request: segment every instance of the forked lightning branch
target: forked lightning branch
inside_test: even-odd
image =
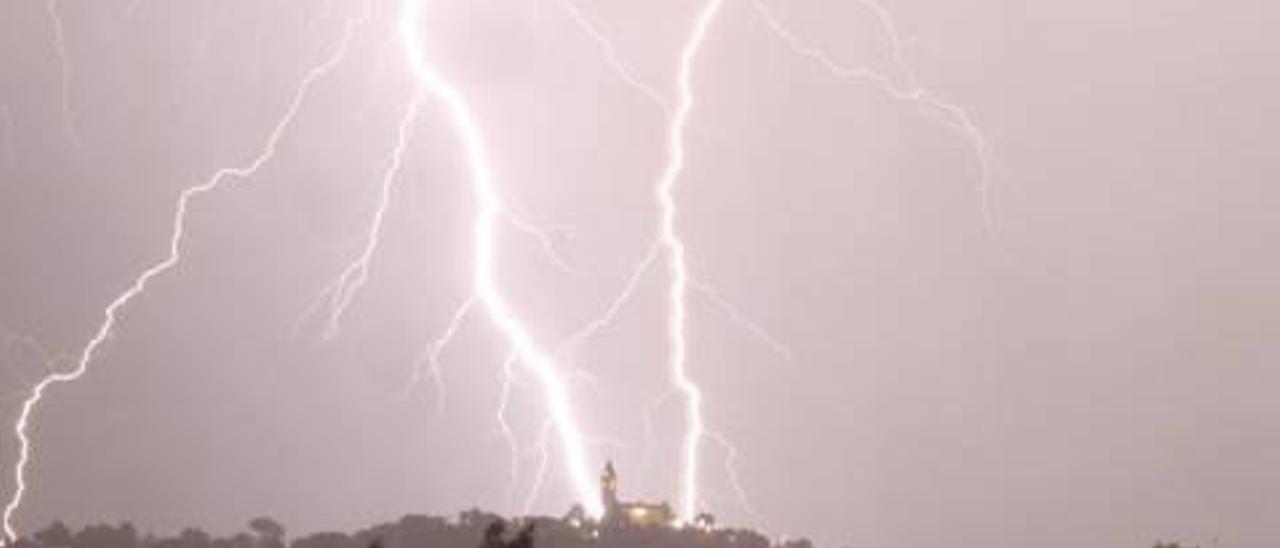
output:
[[[475,307],[512,349],[505,368],[504,395],[509,393],[513,365],[525,368],[536,381],[569,486],[588,519],[600,519],[608,511],[622,509],[642,520],[655,509],[641,506],[623,508],[616,500],[616,476],[610,464],[600,484],[593,480],[600,463],[591,457],[565,369],[556,364],[557,345],[535,339],[525,325],[537,319],[517,317],[500,283],[502,243],[497,233],[504,222],[526,231],[538,231],[513,212],[503,195],[503,182],[496,179],[483,128],[461,88],[440,71],[425,39],[434,29],[430,1],[401,0],[394,25],[406,69],[416,78],[418,88],[403,111],[388,170],[381,175],[376,213],[371,219],[364,247],[324,295],[330,307],[325,336],[334,335],[347,308],[368,279],[370,262],[378,249],[383,221],[423,104],[434,103],[446,115],[467,169],[476,208],[472,218],[471,291],[441,335],[430,344],[426,359],[438,383],[438,356]],[[708,429],[703,416],[704,394],[688,365],[687,300],[691,292],[703,292],[740,324],[789,359],[791,352],[689,273],[688,249],[680,235],[676,190],[686,162],[686,129],[695,110],[696,64],[717,19],[731,6],[757,14],[780,42],[802,57],[816,61],[836,77],[867,80],[895,98],[925,105],[969,142],[977,154],[984,174],[980,187],[983,215],[990,221],[987,206],[987,153],[985,139],[967,112],[909,81],[905,85],[870,67],[844,67],[819,47],[807,44],[758,0],[689,2],[693,23],[679,48],[672,80],[658,87],[638,80],[609,41],[570,0],[554,1],[599,49],[610,67],[628,86],[660,106],[665,120],[665,160],[653,185],[653,207],[659,222],[653,246],[604,315],[576,334],[569,343],[578,344],[611,321],[625,300],[631,297],[641,275],[659,259],[665,266],[667,372],[672,394],[682,398],[685,426],[682,434],[678,504],[671,517],[675,525],[695,525],[706,505],[700,493],[701,446],[707,440],[727,446],[731,461],[739,455],[723,435]],[[35,385],[23,401],[12,433],[19,442],[19,454],[12,470],[14,486],[3,511],[3,539],[6,544],[19,537],[15,517],[30,487],[27,470],[38,449],[34,442],[36,414],[55,386],[79,380],[93,364],[129,306],[146,292],[149,283],[179,265],[186,240],[188,214],[201,196],[229,185],[249,183],[273,157],[314,86],[344,62],[357,35],[373,26],[371,0],[367,0],[360,13],[344,22],[341,36],[327,56],[300,81],[286,110],[271,130],[258,154],[243,164],[221,168],[204,181],[181,191],[176,203],[167,255],[145,269],[104,308],[102,320],[68,371],[51,373]],[[46,4],[56,33],[63,77],[62,110],[69,140],[79,144],[66,89],[72,82],[56,0]],[[890,39],[896,61],[902,62],[900,37],[886,11],[869,0],[860,0]],[[745,498],[736,470],[729,470],[736,491]],[[668,85],[675,93],[669,100],[658,90]],[[510,438],[501,407],[497,415]]]

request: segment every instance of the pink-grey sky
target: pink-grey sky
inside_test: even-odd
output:
[[[838,77],[787,43],[748,0],[726,0],[696,61],[686,163],[675,192],[695,290],[689,294],[689,373],[705,389],[707,423],[737,450],[708,439],[701,468],[705,505],[723,521],[839,546],[1133,547],[1172,538],[1225,547],[1270,547],[1280,535],[1280,411],[1273,396],[1280,383],[1280,263],[1273,248],[1280,229],[1276,124],[1280,122],[1280,11],[1262,0],[882,1],[902,37],[900,60],[878,12],[859,0],[763,0],[777,21],[839,62],[915,81],[968,111],[986,136],[992,168],[985,180],[971,141],[940,111],[893,98],[870,80]],[[441,356],[446,400],[428,383],[405,389],[415,362],[469,294],[473,202],[458,136],[440,102],[423,102],[367,281],[331,339],[311,306],[361,248],[414,81],[396,32],[397,1],[378,2],[341,62],[313,86],[271,160],[254,176],[193,200],[182,262],[123,310],[118,327],[82,381],[53,388],[34,416],[30,493],[15,518],[24,532],[60,517],[72,523],[129,520],[160,533],[191,525],[229,532],[260,513],[275,516],[296,532],[355,527],[410,512],[451,513],[475,504],[503,512],[522,511],[538,476],[537,451],[525,452],[513,481],[510,452],[495,417],[508,345],[481,315],[468,320]],[[332,54],[361,2],[52,1],[0,5],[0,420],[12,425],[25,393],[45,372],[26,336],[54,355],[74,357],[101,322],[103,308],[167,250],[177,193],[223,167],[246,165],[258,154],[307,72]],[[575,5],[610,44],[610,53],[557,0],[428,0],[427,54],[466,94],[488,142],[497,184],[578,273],[558,269],[537,238],[504,224],[498,280],[532,333],[550,349],[601,313],[649,251],[659,220],[652,187],[666,160],[666,110],[610,66],[611,57],[671,105],[679,53],[702,2],[579,0]],[[677,499],[683,408],[666,393],[665,268],[650,267],[612,326],[563,354],[561,366],[589,371],[572,388],[594,466],[614,458],[628,498]],[[507,417],[521,447],[537,445],[546,413],[534,378],[518,370]],[[555,450],[533,511],[560,515],[574,499]],[[0,434],[0,495],[12,492],[17,437]],[[731,457],[745,502],[725,464]]]

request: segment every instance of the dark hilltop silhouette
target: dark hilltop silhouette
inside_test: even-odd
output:
[[[616,471],[609,462],[601,475],[601,492],[605,513],[599,520],[588,518],[581,506],[575,506],[563,517],[532,516],[509,519],[477,509],[464,511],[453,517],[410,514],[396,522],[380,524],[354,533],[324,532],[288,539],[284,525],[263,516],[247,522],[248,531],[220,538],[190,527],[173,538],[140,534],[132,524],[91,525],[75,532],[59,521],[16,541],[12,548],[536,548],[762,548],[814,548],[808,539],[774,540],[750,529],[717,527],[713,516],[702,514],[690,524],[679,524],[667,503],[624,502],[618,498]],[[1194,548],[1189,545],[1159,541],[1152,548]]]
[[[173,537],[160,537],[140,534],[132,524],[110,525],[91,525],[75,533],[59,521],[17,541],[14,548],[535,548],[654,548],[673,547],[738,548],[811,548],[810,542],[802,540],[775,543],[757,532],[741,529],[704,530],[689,528],[649,527],[608,531],[572,526],[563,518],[537,517],[508,520],[498,515],[472,509],[451,518],[422,515],[408,515],[396,522],[383,524],[353,533],[323,532],[286,540],[281,526],[278,534],[255,530],[219,538],[197,529],[188,529]],[[260,518],[254,522],[278,524],[272,520]]]
[[[467,510],[451,518],[423,515],[407,515],[397,522],[381,524],[354,533],[324,532],[288,539],[285,527],[273,519],[262,517],[251,520],[247,525],[249,531],[218,539],[199,529],[187,529],[174,538],[140,534],[133,525],[91,525],[75,533],[60,521],[17,541],[13,548],[535,548],[664,548],[687,547],[710,548],[813,548],[808,539],[774,541],[753,530],[717,527],[711,514],[701,514],[692,524],[680,524],[667,503],[624,502],[618,496],[618,476],[612,464],[608,463],[601,474],[601,490],[604,513],[599,520],[589,518],[581,506],[575,505],[563,517],[531,516],[509,519],[477,509]]]

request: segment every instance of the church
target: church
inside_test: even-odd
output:
[[[674,513],[668,503],[653,504],[641,502],[621,502],[618,496],[618,476],[612,462],[608,461],[602,472],[600,482],[602,500],[604,511],[600,524],[605,528],[625,528],[674,527],[677,521]]]

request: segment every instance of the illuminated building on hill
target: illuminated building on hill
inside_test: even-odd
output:
[[[664,502],[656,504],[641,502],[621,502],[618,496],[618,476],[611,461],[606,464],[601,476],[601,493],[604,511],[601,523],[604,528],[630,527],[634,528],[655,527],[672,527],[676,525],[676,517],[669,504]]]

